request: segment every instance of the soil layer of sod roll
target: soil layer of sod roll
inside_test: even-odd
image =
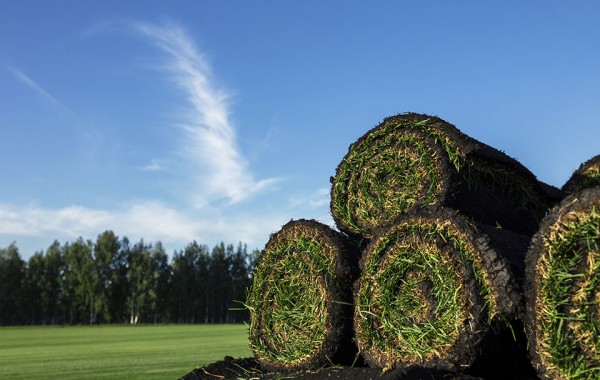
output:
[[[600,186],[600,155],[598,155],[581,164],[579,168],[575,171],[567,182],[563,185],[562,190],[569,193],[591,187]]]
[[[600,379],[600,185],[576,192],[567,197],[549,213],[542,223],[539,232],[534,235],[528,252],[526,276],[527,316],[526,322],[532,359],[540,377],[547,379]]]
[[[328,364],[342,364],[352,361],[356,355],[356,347],[352,342],[352,285],[357,276],[358,252],[345,236],[325,225],[313,220],[297,220],[288,223],[278,232],[271,236],[255,269],[253,283],[247,300],[250,313],[250,346],[262,368],[273,371],[292,371],[315,368]]]
[[[331,202],[331,213],[338,227],[343,231],[356,237],[371,238],[377,229],[388,224],[402,213],[414,207],[423,207],[436,204],[456,209],[479,222],[530,235],[537,231],[538,224],[547,209],[553,202],[532,173],[518,162],[505,154],[462,133],[451,124],[437,117],[412,113],[407,113],[387,118],[352,144],[332,177]]]
[[[472,365],[481,351],[492,326],[503,326],[498,321],[508,321],[519,313],[522,306],[522,298],[514,271],[523,271],[523,262],[529,239],[520,235],[494,228],[483,229],[455,211],[437,207],[402,216],[373,238],[364,252],[360,262],[362,273],[356,284],[354,323],[357,344],[361,353],[370,365],[385,368],[405,368],[413,365],[450,370],[464,369]]]

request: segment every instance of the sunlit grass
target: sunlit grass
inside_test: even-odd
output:
[[[394,219],[411,208],[443,203],[449,190],[463,180],[471,190],[493,191],[506,197],[519,209],[526,210],[539,220],[543,217],[548,206],[546,196],[542,193],[533,176],[520,169],[517,162],[492,151],[485,153],[486,146],[460,133],[455,127],[436,118],[423,115],[404,114],[388,118],[350,146],[348,152],[337,168],[336,175],[332,179],[331,212],[339,227],[348,232],[372,238],[377,229],[387,225]]]
[[[397,216],[414,205],[427,206],[437,202],[437,197],[442,189],[439,176],[442,158],[434,147],[435,140],[419,132],[407,129],[414,126],[408,122],[398,124],[386,124],[370,132],[350,147],[349,151],[340,164],[332,185],[332,211],[349,231],[370,237],[377,228],[388,223]],[[415,128],[423,126],[428,120],[416,123]]]
[[[462,231],[452,225],[441,220],[413,218],[397,224],[378,237],[367,249],[363,258],[363,271],[355,298],[355,326],[359,348],[366,351],[369,359],[384,368],[419,363],[427,364],[431,362],[442,360],[458,347],[459,335],[472,333],[465,326],[483,322],[475,316],[480,310],[469,305],[476,303],[485,308],[483,319],[491,320],[497,311],[491,281],[486,274],[476,249]],[[472,293],[468,285],[473,279],[477,282],[480,294]]]
[[[600,372],[600,325],[598,319],[598,288],[600,284],[600,213],[593,207],[585,212],[571,212],[554,225],[549,236],[545,241],[545,250],[538,264],[536,280],[539,290],[537,297],[537,319],[539,326],[541,340],[538,350],[540,355],[551,372],[570,379],[597,379]]]
[[[249,292],[247,307],[250,311],[250,341],[252,349],[261,363],[275,368],[288,370],[293,368],[318,367],[334,357],[339,347],[345,321],[344,310],[350,310],[341,305],[342,301],[350,302],[351,274],[343,263],[346,259],[342,235],[326,226],[314,221],[300,220],[288,223],[276,234],[272,235],[255,269],[253,285]]]
[[[61,327],[20,327],[0,328],[0,379],[176,379],[196,368],[221,359],[227,355],[235,357],[247,357],[252,355],[248,347],[247,326],[239,325],[158,325],[136,326],[83,326]]]

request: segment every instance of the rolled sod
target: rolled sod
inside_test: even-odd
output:
[[[571,194],[550,212],[541,224],[539,232],[534,235],[527,255],[526,278],[527,318],[526,323],[531,357],[540,377],[546,379],[600,379],[600,314],[598,309],[600,304],[600,185]]]
[[[398,216],[414,207],[418,208],[437,204],[456,209],[479,222],[530,235],[537,231],[537,226],[552,201],[531,172],[518,162],[505,154],[462,133],[453,125],[437,117],[412,113],[406,113],[387,118],[352,144],[337,168],[335,176],[331,180],[331,212],[336,224],[343,231],[357,238],[371,238],[377,229],[388,224]]]
[[[563,185],[562,190],[569,193],[591,187],[598,186],[600,185],[600,155],[598,155],[581,164],[579,168],[574,172],[567,182]]]
[[[250,323],[249,340],[256,359],[264,369],[275,371],[290,371],[316,368],[328,364],[350,364],[356,355],[356,347],[352,342],[352,285],[357,276],[358,252],[345,236],[325,225],[313,220],[298,220],[287,223],[281,230],[270,237],[255,269],[253,283],[248,295],[247,306],[250,311]]]
[[[523,236],[491,227],[478,226],[453,210],[438,208],[433,210],[425,209],[411,215],[403,215],[375,236],[364,251],[360,263],[362,274],[356,282],[354,323],[357,345],[369,365],[386,369],[419,366],[449,370],[465,369],[475,361],[490,330],[499,320],[507,324],[522,311],[522,298],[518,280],[524,270],[524,257],[529,239]]]

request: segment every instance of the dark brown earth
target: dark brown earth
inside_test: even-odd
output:
[[[493,340],[493,344],[484,344],[486,348],[481,352],[473,365],[463,373],[458,373],[442,370],[420,368],[416,367],[400,370],[393,370],[385,372],[378,368],[368,367],[360,356],[353,366],[337,366],[325,367],[318,370],[303,371],[290,373],[276,372],[270,372],[261,368],[258,362],[253,358],[235,358],[228,356],[222,360],[194,370],[179,379],[181,380],[250,379],[262,379],[273,380],[277,379],[340,380],[469,380],[537,380],[537,376],[528,356],[526,339],[521,325],[516,327],[512,334],[504,330],[487,338]]]
[[[261,370],[259,364],[252,358],[243,358],[235,359],[231,357],[225,357],[224,359],[193,371],[180,378],[180,380],[204,380],[227,379],[284,379],[333,380],[337,379],[352,380],[453,380],[489,380],[500,379],[533,380],[538,378],[531,373],[532,369],[524,371],[528,374],[518,373],[509,373],[505,370],[495,375],[490,373],[485,378],[476,374],[456,373],[441,370],[418,368],[411,368],[403,370],[396,370],[384,372],[380,369],[367,367],[331,367],[318,370],[289,373],[281,373],[265,372]],[[514,370],[522,370],[515,367]]]
[[[235,359],[228,356],[222,360],[194,370],[179,379],[182,380],[251,379],[262,379],[273,380],[278,379],[343,380],[533,380],[537,379],[536,373],[529,360],[522,330],[515,330],[516,336],[509,334],[499,334],[494,337],[495,344],[482,352],[475,363],[463,373],[456,373],[444,370],[428,369],[415,367],[402,370],[393,370],[385,372],[378,368],[367,367],[361,359],[357,360],[354,366],[337,366],[325,367],[318,370],[303,371],[290,373],[270,372],[263,370],[254,358],[241,358]]]
[[[366,367],[333,367],[312,371],[305,371],[293,373],[273,373],[263,372],[256,361],[251,358],[245,358],[235,359],[231,357],[225,357],[224,360],[213,363],[205,367],[197,369],[184,376],[180,380],[249,379],[306,379],[313,380],[328,379],[373,380],[377,379],[386,380],[399,379],[406,380],[429,379],[433,380],[444,379],[457,379],[472,380],[481,378],[466,375],[460,376],[444,371],[428,370],[417,368],[400,371],[393,371],[383,372],[379,369]]]

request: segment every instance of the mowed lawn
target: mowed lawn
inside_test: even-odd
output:
[[[0,327],[0,379],[176,379],[196,368],[221,359],[225,356],[242,357],[252,356],[248,346],[247,325],[184,325],[96,326],[42,327]]]

